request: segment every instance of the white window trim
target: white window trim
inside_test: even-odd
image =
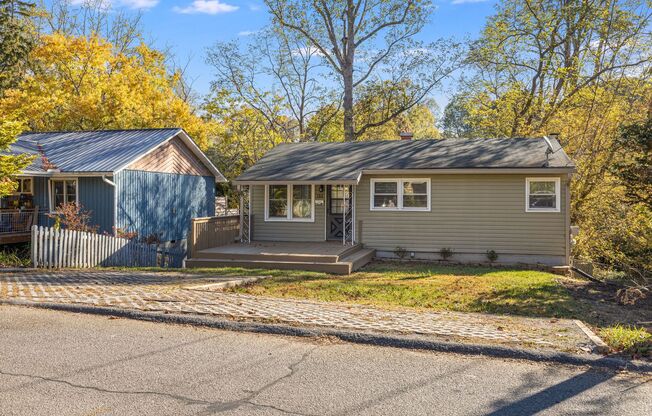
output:
[[[32,177],[23,177],[19,178],[15,178],[17,179],[19,184],[16,192],[14,192],[14,195],[24,195],[22,194],[29,195],[33,195],[34,183],[34,178]],[[23,192],[22,189],[23,181],[26,180],[30,180],[30,190],[27,192]]]
[[[269,217],[269,185],[265,185],[265,191],[264,214],[265,222],[315,222],[315,185],[311,185],[311,214],[310,218],[293,218],[292,214],[293,184],[287,184],[288,200],[287,218],[279,217]]]
[[[548,177],[526,177],[525,196],[525,212],[541,212],[543,213],[548,212],[556,213],[560,212],[561,199],[561,195],[560,178]],[[530,182],[541,182],[549,182],[554,181],[555,185],[555,208],[530,208],[529,197],[530,199]]]
[[[431,212],[431,178],[372,178],[370,181],[370,211],[395,211],[418,212]],[[427,207],[423,208],[417,207],[403,207],[403,182],[427,182]],[[395,182],[397,185],[397,199],[398,207],[374,207],[375,185],[376,182]]]
[[[58,177],[49,179],[48,184],[48,197],[50,212],[53,212],[56,208],[54,205],[54,199],[53,186],[55,181],[66,181],[75,180],[75,197],[76,195],[75,203],[79,206],[79,177]]]

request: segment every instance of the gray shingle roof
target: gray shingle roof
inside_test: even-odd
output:
[[[165,129],[123,130],[31,133],[22,134],[10,148],[10,153],[23,153],[38,154],[38,144],[42,148],[49,161],[54,164],[63,172],[112,172],[122,167],[139,156],[154,148],[182,131],[179,127]],[[25,172],[42,172],[41,158],[37,157],[32,165]]]
[[[445,139],[400,141],[377,141],[334,143],[302,143],[282,144],[271,150],[253,166],[237,178],[235,182],[294,181],[340,181],[355,182],[363,171],[378,170],[417,170],[468,169],[478,168],[487,169],[521,169],[556,168],[574,170],[574,165],[555,139],[551,139],[552,144],[557,150],[546,158],[548,146],[543,138],[537,139]]]

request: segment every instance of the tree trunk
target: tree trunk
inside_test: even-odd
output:
[[[344,34],[342,51],[344,59],[342,71],[344,88],[344,131],[345,141],[350,142],[356,140],[354,112],[354,99],[353,95],[354,83],[353,79],[355,52],[356,47],[355,42],[355,35],[356,7],[353,0],[347,0],[347,6],[344,24]]]
[[[344,135],[345,141],[355,141],[354,111],[353,106],[353,67],[344,68],[343,74],[344,88],[344,100],[343,104],[344,110]]]

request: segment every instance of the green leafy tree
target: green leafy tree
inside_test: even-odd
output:
[[[18,84],[26,69],[29,53],[34,45],[35,39],[34,25],[31,19],[35,9],[34,4],[29,2],[12,0],[0,0],[0,99],[7,89],[14,87]],[[15,141],[24,128],[24,124],[16,119],[14,112],[3,111],[0,121],[0,152],[5,154],[0,155],[0,196],[11,194],[16,190],[15,176],[31,163],[32,158],[25,155],[13,155],[8,153],[8,149]]]
[[[25,69],[28,56],[35,42],[35,33],[33,23],[31,19],[35,11],[35,7],[33,3],[16,0],[0,0],[0,95],[2,95],[2,91],[16,85]]]
[[[24,126],[20,122],[4,120],[0,120],[0,152],[5,154],[0,154],[0,196],[11,194],[16,190],[17,183],[13,178],[31,163],[33,157],[25,155],[16,155],[6,154],[9,147],[16,140],[17,136],[21,133]]]
[[[286,140],[276,129],[276,125],[285,123],[281,117],[271,121],[256,109],[240,102],[227,91],[213,92],[204,105],[204,118],[217,128],[212,132],[211,142],[212,144],[208,150],[208,155],[222,173],[228,178],[234,178],[261,158],[265,153]]]
[[[473,129],[469,122],[469,115],[463,95],[455,95],[445,107],[442,122],[443,134],[445,137],[462,138],[469,138],[474,137]]]
[[[651,73],[652,53],[652,35],[649,30],[652,12],[646,0],[557,1],[545,0],[503,0],[498,4],[496,14],[490,18],[469,57],[475,76],[465,83],[463,91],[463,124],[469,126],[473,137],[510,137],[543,135],[550,132],[560,133],[562,144],[575,162],[578,170],[572,182],[572,221],[581,228],[574,254],[635,270],[650,270],[649,251],[652,228],[649,211],[626,196],[633,190],[623,172],[614,171],[619,163],[638,170],[637,153],[624,152],[620,138],[622,126],[643,123],[647,120],[652,92]]]
[[[611,172],[624,184],[629,201],[635,204],[640,203],[644,204],[650,209],[652,209],[652,119],[648,119],[646,122],[625,126],[617,139],[618,151],[619,160],[612,166]]]

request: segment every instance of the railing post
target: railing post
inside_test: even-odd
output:
[[[188,258],[193,258],[195,243],[196,229],[195,231],[196,225],[196,219],[192,218],[194,219],[191,219],[190,231],[189,240],[188,238],[189,243],[187,249],[188,254]]]

